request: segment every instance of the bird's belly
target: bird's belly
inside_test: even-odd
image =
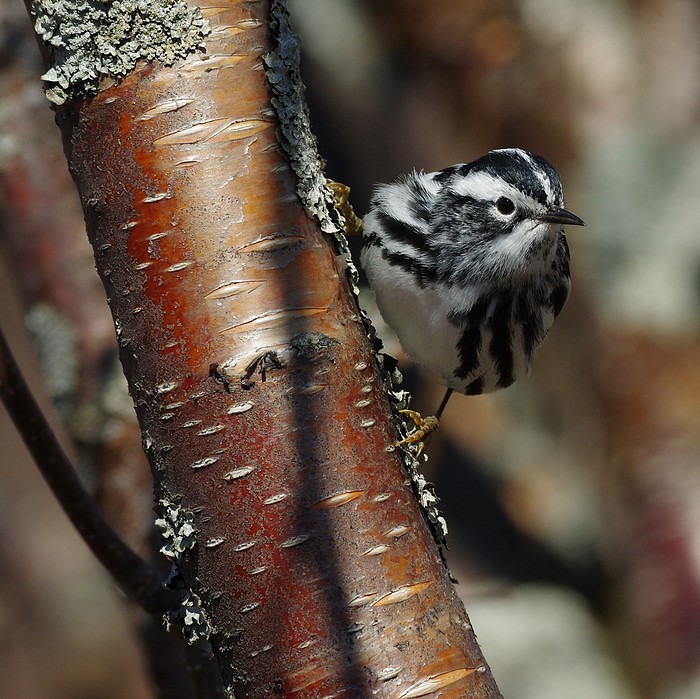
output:
[[[447,320],[449,311],[437,287],[428,285],[422,288],[411,275],[403,274],[383,259],[379,250],[375,249],[363,252],[363,263],[376,298],[377,304],[383,318],[396,334],[404,350],[414,361],[438,376],[447,384],[460,391],[460,387],[451,385],[455,379],[453,372],[459,361],[458,342],[462,332]]]
[[[451,385],[455,378],[453,372],[459,361],[458,343],[460,338],[460,331],[447,320],[448,309],[444,308],[437,293],[433,290],[423,288],[417,297],[405,291],[379,305],[383,316],[395,331],[405,351],[414,361],[441,378],[445,384]]]
[[[377,248],[363,252],[363,263],[383,318],[395,332],[404,350],[418,364],[440,377],[445,385],[461,393],[481,393],[492,392],[526,376],[530,367],[533,349],[538,345],[553,320],[551,310],[543,311],[539,336],[534,343],[526,343],[525,336],[528,330],[514,318],[513,311],[509,304],[504,311],[503,297],[494,296],[487,298],[487,308],[476,325],[476,332],[471,332],[467,322],[450,322],[451,312],[461,308],[463,318],[468,318],[468,310],[484,300],[483,288],[475,287],[462,287],[434,284],[420,285],[413,276],[402,273],[384,259]]]

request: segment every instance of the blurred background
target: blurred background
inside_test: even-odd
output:
[[[496,395],[453,398],[428,449],[427,476],[435,483],[450,529],[448,558],[480,641],[505,699],[700,699],[700,5],[694,0],[333,0],[289,0],[293,23],[302,37],[304,75],[313,124],[331,178],[349,184],[355,211],[364,214],[374,182],[386,182],[413,168],[431,171],[477,157],[493,147],[519,146],[543,155],[560,170],[569,208],[586,220],[586,229],[570,228],[573,294],[538,355],[530,379]],[[40,91],[38,57],[22,2],[0,0],[0,319],[36,391],[71,435],[70,447],[101,494],[102,505],[139,542],[150,515],[147,476],[134,465],[132,417],[115,362],[114,335],[84,236],[80,212],[50,111]],[[124,607],[51,498],[3,414],[0,429],[0,658],[4,698],[69,699],[153,696]],[[389,352],[398,358],[416,409],[430,415],[443,392],[435,379],[414,369],[376,315],[374,320]],[[96,461],[107,474],[94,479]],[[367,292],[364,305],[371,314],[373,299]]]

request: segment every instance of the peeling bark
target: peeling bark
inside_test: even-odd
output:
[[[205,50],[170,66],[144,62],[117,84],[107,84],[90,100],[75,100],[57,109],[70,167],[80,192],[89,234],[115,322],[124,366],[153,472],[167,554],[177,562],[180,578],[192,592],[192,606],[180,616],[200,644],[207,634],[232,697],[500,697],[411,486],[401,455],[388,446],[396,442],[385,377],[376,361],[336,239],[327,236],[336,217],[318,173],[309,173],[304,164],[319,163],[311,136],[297,123],[295,138],[303,147],[302,169],[290,154],[280,107],[285,82],[296,77],[296,49],[284,35],[285,5],[266,1],[238,0],[200,5],[211,27]],[[269,86],[264,62],[282,82]],[[291,83],[288,92],[300,95],[301,86]]]

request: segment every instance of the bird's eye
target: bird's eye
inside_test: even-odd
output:
[[[499,197],[496,202],[496,206],[499,212],[504,215],[508,215],[513,213],[515,209],[515,205],[513,201],[506,197]]]

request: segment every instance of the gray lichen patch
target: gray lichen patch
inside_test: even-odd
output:
[[[281,143],[297,179],[297,193],[307,213],[318,222],[323,232],[334,236],[338,251],[343,259],[353,293],[359,295],[359,275],[351,257],[346,237],[343,233],[345,222],[344,216],[336,207],[335,195],[328,186],[324,171],[325,163],[318,151],[317,141],[311,130],[309,113],[304,94],[305,88],[300,76],[300,40],[291,28],[286,0],[273,0],[270,10],[270,25],[273,49],[264,56],[267,77],[273,96],[271,101],[280,122]]]
[[[321,333],[315,332],[305,332],[297,335],[289,342],[296,353],[297,357],[305,361],[311,361],[323,355],[324,351],[332,347],[333,345],[338,343],[338,341]]]
[[[270,25],[274,49],[264,56],[267,78],[273,93],[272,103],[279,117],[283,148],[298,179],[297,191],[308,213],[318,221],[322,230],[327,233],[336,234],[343,224],[340,214],[334,208],[334,196],[326,186],[323,161],[318,152],[317,143],[311,131],[308,108],[304,96],[304,87],[299,73],[300,53],[299,37],[292,31],[289,21],[289,14],[284,0],[273,0],[270,12]]]
[[[159,507],[163,515],[154,522],[160,531],[164,543],[160,550],[167,557],[172,560],[173,566],[166,584],[168,588],[176,590],[185,590],[186,586],[180,572],[179,566],[185,554],[196,546],[196,529],[192,512],[163,497],[159,502]],[[169,611],[164,618],[167,627],[176,626],[181,628],[184,638],[190,644],[210,649],[208,639],[212,633],[200,597],[191,589],[187,589],[182,604],[176,609]]]
[[[194,547],[196,543],[196,529],[192,513],[167,500],[161,500],[159,504],[163,513],[163,517],[156,519],[155,523],[161,533],[164,543],[160,551],[169,558],[177,561],[183,553]]]
[[[420,470],[420,462],[411,454],[406,454],[404,459],[413,487],[424,515],[430,527],[436,541],[440,545],[444,545],[448,532],[447,523],[438,506],[439,501],[432,483],[428,482]]]
[[[175,626],[180,628],[184,637],[188,644],[206,648],[209,648],[209,639],[211,635],[211,629],[199,598],[194,592],[190,591],[186,596],[179,608],[169,612],[165,615],[166,629]]]
[[[128,74],[140,60],[158,61],[171,66],[176,60],[204,47],[204,38],[212,30],[198,8],[189,8],[184,2],[169,0],[32,0],[32,11],[36,33],[52,50],[53,64],[43,76],[48,100],[58,105],[76,97],[94,95],[98,90],[99,80],[105,77],[120,78]]]

